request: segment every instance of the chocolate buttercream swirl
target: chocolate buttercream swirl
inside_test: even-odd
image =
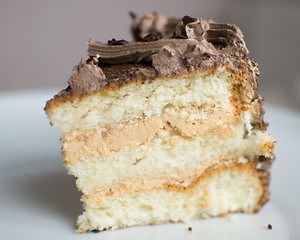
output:
[[[125,45],[108,45],[104,43],[98,42],[89,42],[89,48],[88,52],[90,57],[100,57],[100,62],[107,64],[120,64],[130,62],[139,62],[143,60],[147,60],[154,55],[159,53],[164,47],[168,47],[176,49],[187,48],[187,46],[192,44],[196,45],[197,41],[190,39],[162,39],[157,41],[149,42],[135,42],[129,43]]]
[[[160,14],[154,13],[149,13],[143,19],[133,15],[134,21],[133,28],[134,37],[140,41],[128,43],[124,40],[120,41],[111,41],[107,44],[90,40],[88,52],[90,57],[98,57],[101,64],[110,64],[137,63],[143,61],[151,61],[153,66],[160,74],[167,75],[180,70],[184,71],[186,68],[193,67],[191,63],[202,61],[204,56],[207,57],[217,56],[222,57],[243,57],[249,53],[244,41],[242,33],[239,28],[231,24],[220,24],[200,18],[194,18],[186,16],[181,19],[169,19]],[[169,65],[172,61],[172,66]]]
[[[198,31],[205,39],[207,41],[213,44],[215,48],[219,50],[225,48],[227,52],[237,52],[241,55],[245,55],[249,53],[245,43],[243,35],[241,31],[237,26],[233,24],[221,23],[216,23],[212,20],[207,20],[200,18],[199,19],[188,16],[184,16],[182,19],[170,18],[169,19],[162,15],[158,13],[147,13],[142,19],[134,14],[132,16],[134,21],[132,27],[132,32],[134,37],[136,41],[142,40],[144,36],[150,33],[154,33],[158,34],[164,38],[186,38],[190,37],[187,34],[186,29],[194,28],[196,27]]]

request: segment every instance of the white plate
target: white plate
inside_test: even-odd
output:
[[[300,239],[299,229],[300,225],[300,194],[299,190],[300,176],[299,170],[300,166],[299,152],[300,148],[300,113],[283,109],[267,104],[265,119],[270,122],[269,132],[278,140],[276,151],[276,160],[272,168],[271,189],[271,199],[257,215],[234,214],[228,217],[194,221],[189,223],[167,224],[154,226],[134,227],[113,231],[108,231],[97,233],[75,234],[75,220],[81,211],[80,194],[76,189],[73,177],[68,176],[61,162],[59,138],[60,134],[58,130],[50,126],[43,109],[46,100],[53,96],[56,91],[40,91],[0,93],[0,226],[0,239],[56,239],[124,239],[220,239],[224,240],[245,239]],[[265,228],[269,222],[273,227],[272,231]],[[193,227],[193,231],[187,231],[188,226]],[[236,220],[231,222],[231,216],[235,216]]]

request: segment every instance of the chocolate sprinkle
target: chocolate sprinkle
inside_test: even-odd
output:
[[[183,17],[182,20],[184,26],[185,26],[189,23],[197,21],[197,19],[186,15],[186,16]]]
[[[137,17],[137,15],[132,11],[130,11],[129,14],[133,19]]]
[[[175,35],[171,38],[180,39],[188,39],[186,36],[182,35]]]
[[[121,40],[116,40],[114,37],[113,39],[108,41],[108,45],[112,46],[119,45],[124,45],[128,43],[129,42],[123,39]]]
[[[160,39],[160,36],[156,33],[151,33],[149,34],[144,37],[144,41],[149,42],[156,41]]]

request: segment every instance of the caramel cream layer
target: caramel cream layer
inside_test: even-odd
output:
[[[142,181],[123,182],[106,190],[96,191],[88,195],[85,195],[86,199],[91,203],[101,203],[102,199],[106,197],[112,197],[117,198],[129,194],[142,193],[152,191],[165,189],[170,191],[179,192],[192,192],[195,185],[202,184],[206,179],[215,174],[219,173],[223,171],[235,171],[246,172],[253,177],[257,176],[260,181],[264,181],[259,185],[263,186],[268,179],[264,179],[268,176],[262,176],[263,173],[257,170],[255,162],[239,163],[236,161],[219,161],[219,162],[208,167],[202,171],[198,172],[189,173],[190,176],[187,178],[182,180],[169,178],[167,179],[163,178],[157,179],[146,179]],[[262,194],[262,188],[261,191]]]
[[[94,158],[100,155],[106,156],[121,151],[126,151],[134,149],[140,146],[147,146],[152,139],[156,137],[163,137],[168,144],[173,145],[186,139],[209,134],[217,134],[221,137],[225,137],[232,133],[234,124],[237,120],[232,111],[221,109],[208,110],[203,113],[204,108],[198,107],[194,108],[186,107],[178,109],[173,107],[167,109],[161,117],[152,117],[146,120],[139,120],[133,123],[130,122],[117,124],[109,129],[101,129],[72,131],[65,134],[62,139],[63,145],[62,151],[63,153],[63,160],[66,165],[70,165],[80,159],[89,159]]]
[[[207,171],[210,167],[220,165],[224,165],[225,163],[232,164],[232,162],[238,162],[238,159],[230,160],[229,156],[228,158],[220,159],[216,158],[209,161],[204,162],[200,167],[193,169],[185,169],[181,171],[165,174],[154,174],[150,176],[145,176],[144,178],[134,177],[136,178],[129,177],[125,179],[110,186],[105,186],[105,188],[98,187],[93,189],[90,193],[84,193],[89,199],[93,199],[99,201],[102,197],[109,196],[118,197],[127,194],[131,194],[137,192],[141,192],[150,191],[157,188],[161,189],[163,185],[164,186],[169,186],[181,188],[185,188],[189,186],[198,179],[201,174]]]

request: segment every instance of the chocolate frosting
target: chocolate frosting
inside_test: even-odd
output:
[[[132,31],[136,41],[132,42],[121,40],[112,39],[107,43],[97,42],[92,39],[88,41],[89,46],[88,53],[90,58],[86,61],[83,59],[80,64],[73,69],[73,74],[69,81],[69,87],[58,94],[57,101],[66,97],[91,94],[103,89],[119,87],[130,82],[136,81],[139,79],[153,79],[157,77],[167,77],[185,74],[196,71],[212,70],[219,66],[226,66],[234,72],[242,74],[247,74],[247,78],[255,92],[257,88],[257,79],[259,72],[256,63],[247,57],[248,52],[241,30],[236,26],[232,24],[222,24],[200,18],[194,18],[186,16],[181,19],[169,18],[157,13],[149,13],[141,18],[131,13],[133,20]]]
[[[73,69],[73,73],[71,77],[68,82],[70,87],[71,87],[74,92],[79,92],[83,90],[81,89],[94,89],[101,88],[101,86],[105,84],[105,76],[101,69],[94,64],[86,64],[86,60],[82,57],[81,61],[77,67],[76,65]],[[96,59],[93,61],[97,61]]]
[[[155,14],[149,14],[142,18],[134,16],[134,22],[132,30],[134,35],[137,40],[145,40],[129,43],[125,42],[117,45],[107,44],[90,40],[88,52],[90,57],[99,57],[100,63],[105,64],[121,64],[131,62],[151,61],[154,68],[162,75],[167,75],[175,71],[180,70],[185,71],[186,66],[192,66],[194,62],[199,62],[203,61],[203,57],[213,56],[226,57],[243,57],[249,53],[244,41],[242,33],[239,28],[231,24],[220,24],[211,22],[201,18],[193,18],[186,16],[181,20],[169,19],[157,13]]]

